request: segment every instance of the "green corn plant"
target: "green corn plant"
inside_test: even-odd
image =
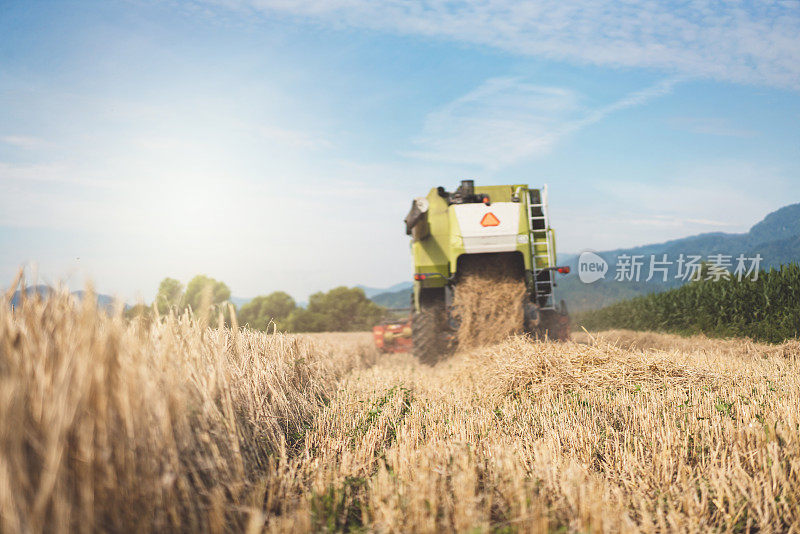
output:
[[[648,295],[616,303],[601,309],[584,313],[576,318],[576,324],[592,330],[619,328],[635,330],[648,330],[686,334],[702,333],[715,337],[748,337],[754,340],[775,343],[800,336],[800,265],[793,263],[780,268],[760,272],[757,280],[744,279],[740,281],[734,278],[715,281],[699,280],[666,292]]]

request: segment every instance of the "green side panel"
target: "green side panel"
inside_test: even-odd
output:
[[[520,199],[519,206],[520,212],[518,233],[529,238],[522,243],[518,243],[517,250],[522,254],[524,261],[524,267],[527,272],[532,270],[531,246],[530,237],[530,225],[527,212],[527,202],[529,189],[527,185],[516,185],[511,187],[518,195]]]
[[[534,250],[536,266],[537,270],[550,267],[549,257],[546,256],[548,252],[547,241],[547,233],[543,230],[538,232],[534,232]]]
[[[460,227],[454,210],[450,209],[448,213],[449,224],[451,232],[448,238],[448,247],[447,245],[450,276],[454,276],[458,257],[465,253]]]
[[[442,276],[428,278],[419,285],[423,287],[441,287],[445,286],[450,275],[449,259],[451,255],[449,250],[449,245],[451,233],[450,224],[450,216],[447,202],[439,196],[437,191],[434,187],[428,194],[429,209],[428,213],[429,235],[424,240],[412,242],[412,251],[414,259],[415,273],[437,273]]]
[[[547,268],[552,266],[547,255],[548,251],[548,230],[534,230],[532,233],[533,259],[535,262],[536,270]],[[526,213],[525,218],[525,225],[529,227],[531,226]],[[531,191],[536,191],[536,189],[531,189]],[[541,196],[541,191],[538,192]]]

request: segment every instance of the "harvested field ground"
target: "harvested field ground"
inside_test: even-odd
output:
[[[4,304],[0,313],[0,531],[133,530],[285,532],[336,530],[514,532],[724,531],[797,532],[800,528],[800,344],[791,341],[781,346],[614,331],[563,344],[533,342],[524,336],[458,354],[432,368],[419,365],[410,355],[377,356],[368,333],[289,336],[205,329],[201,320],[167,318],[153,328],[103,316],[90,307],[76,308],[63,297],[44,304],[29,301],[12,314]]]

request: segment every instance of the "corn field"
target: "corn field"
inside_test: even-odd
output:
[[[590,330],[616,328],[646,331],[672,332],[682,334],[703,333],[710,336],[723,337],[735,336],[746,337],[765,342],[777,343],[800,336],[800,264],[789,264],[780,269],[760,273],[756,281],[745,279],[739,281],[734,278],[715,281],[703,280],[689,283],[679,288],[662,293],[653,294],[613,304],[599,310],[586,312],[575,317],[575,323]]]
[[[5,533],[76,532],[645,532],[798,532],[800,528],[800,342],[766,345],[752,342],[617,331],[582,336],[570,343],[539,342],[523,336],[459,353],[433,367],[419,365],[410,354],[377,356],[369,334],[270,335],[250,331],[208,328],[208,317],[166,315],[149,324],[99,312],[87,299],[80,305],[64,294],[46,300],[28,299],[12,311],[7,300],[0,306],[0,531]]]

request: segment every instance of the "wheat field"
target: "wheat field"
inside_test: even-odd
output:
[[[779,345],[619,331],[577,335],[573,342],[556,344],[516,336],[497,344],[459,353],[433,367],[420,366],[411,355],[377,355],[369,334],[274,335],[208,327],[208,317],[165,316],[150,324],[109,316],[62,294],[44,301],[29,299],[12,311],[6,300],[0,307],[0,532],[291,532],[320,531],[437,532],[796,532],[800,531],[800,343],[793,341]]]

